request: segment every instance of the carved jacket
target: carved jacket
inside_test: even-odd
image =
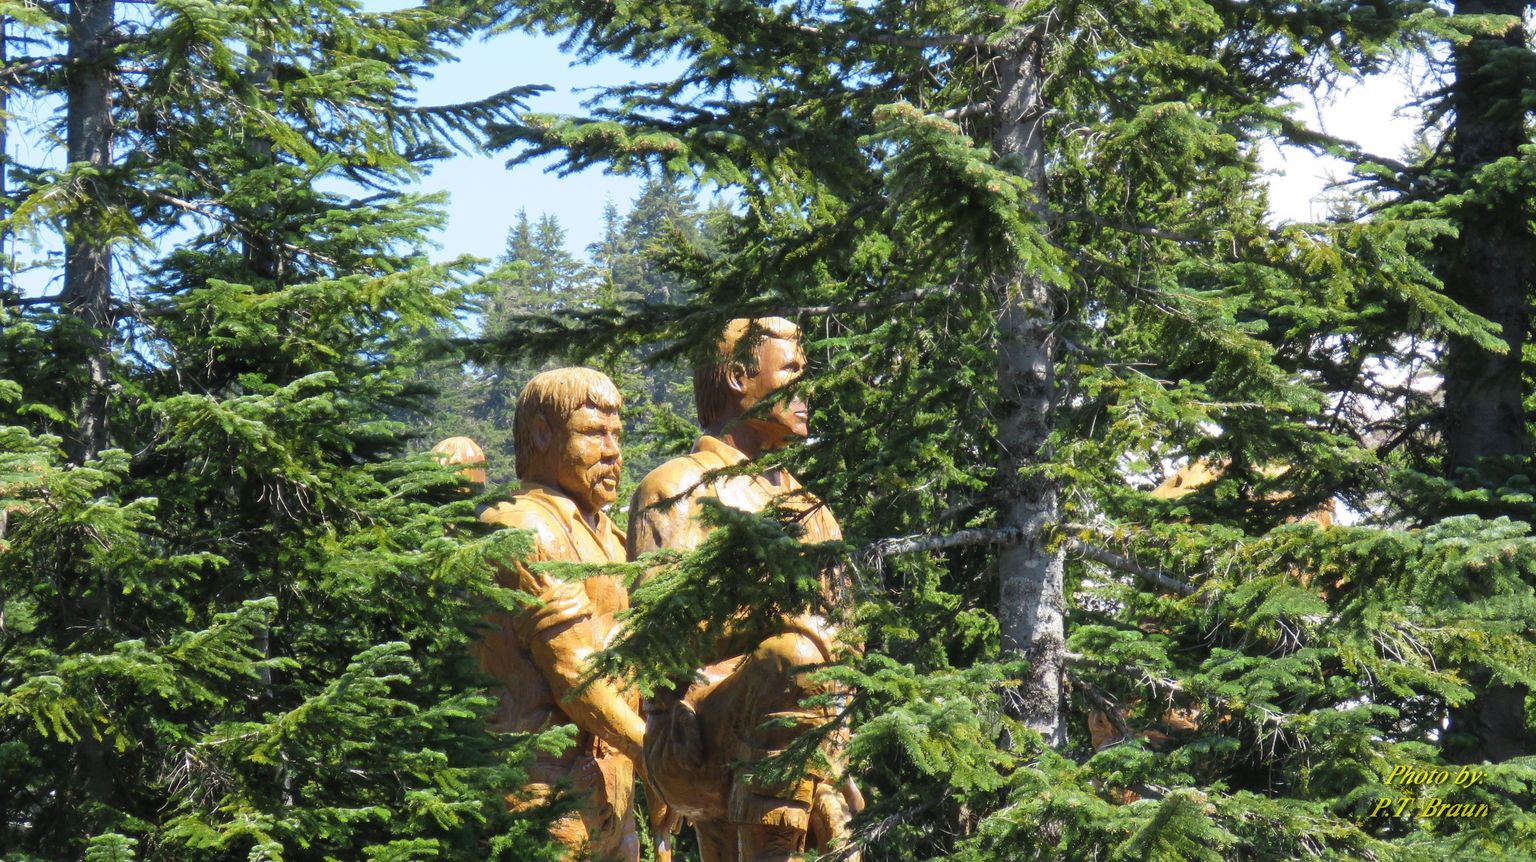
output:
[[[830,508],[804,487],[787,469],[778,468],[770,474],[762,471],[714,476],[710,474],[749,462],[746,455],[718,438],[704,434],[690,454],[673,459],[656,468],[643,479],[632,497],[628,537],[630,559],[660,547],[691,551],[701,543],[709,531],[699,519],[699,501],[711,497],[732,508],[758,513],[774,504],[802,514],[803,542],[815,543],[842,539],[840,527]],[[820,617],[802,617],[791,621],[795,627],[815,635],[830,653],[837,635]],[[824,587],[829,601],[837,601],[847,594],[838,571],[824,573]]]
[[[574,502],[556,489],[527,482],[510,500],[488,508],[479,515],[483,523],[532,531],[534,547],[530,560],[499,569],[500,583],[532,595],[540,603],[513,613],[496,613],[488,621],[491,627],[475,649],[484,669],[498,681],[499,704],[491,719],[492,729],[499,731],[538,731],[558,724],[574,723],[580,731],[575,751],[596,751],[599,740],[631,758],[638,752],[644,724],[638,713],[638,697],[619,693],[610,683],[600,682],[572,695],[582,679],[589,656],[606,645],[615,628],[615,614],[629,606],[627,592],[616,577],[600,575],[571,582],[528,566],[544,561],[624,562],[623,535],[606,515],[597,513],[595,527],[585,520]]]

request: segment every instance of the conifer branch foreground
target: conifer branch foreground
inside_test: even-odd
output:
[[[775,304],[743,305],[744,312],[759,316],[808,316],[823,317],[833,315],[885,310],[917,301],[946,292],[974,291],[964,285],[931,285],[897,293],[887,297],[832,304],[816,305]]]

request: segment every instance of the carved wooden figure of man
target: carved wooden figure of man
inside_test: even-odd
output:
[[[726,656],[705,669],[686,692],[662,693],[647,703],[646,766],[652,785],[672,810],[695,823],[704,862],[781,862],[810,846],[821,850],[845,833],[851,808],[863,804],[851,782],[837,787],[832,776],[812,774],[788,785],[771,786],[748,777],[750,767],[787,748],[801,733],[830,719],[829,710],[802,707],[804,699],[828,691],[805,674],[804,668],[830,660],[841,647],[835,630],[820,617],[808,615],[780,621],[779,632],[746,655]],[[628,543],[631,558],[658,548],[694,549],[707,530],[697,517],[701,498],[714,498],[733,508],[759,513],[774,504],[803,512],[804,542],[840,540],[840,527],[830,511],[783,468],[725,476],[711,475],[807,436],[807,406],[798,398],[780,398],[777,393],[800,377],[806,362],[795,325],[781,318],[731,321],[720,344],[720,362],[695,371],[695,395],[703,433],[691,454],[671,460],[647,475],[633,497]],[[836,573],[828,573],[824,587],[831,592]]]
[[[634,765],[640,758],[644,728],[637,698],[602,680],[578,691],[590,655],[604,647],[615,626],[615,614],[629,606],[624,584],[607,575],[567,581],[521,564],[500,571],[501,582],[538,598],[538,604],[513,614],[498,614],[476,652],[484,667],[502,686],[492,725],[497,731],[528,732],[573,722],[579,731],[575,745],[559,755],[540,755],[531,774],[533,800],[546,797],[557,784],[566,786],[577,795],[579,810],[556,823],[553,832],[575,859],[633,862],[640,856],[633,812]],[[615,500],[621,467],[619,393],[607,376],[587,368],[565,368],[536,375],[521,392],[515,418],[516,472],[523,485],[509,500],[485,509],[480,517],[484,523],[533,531],[534,545],[530,561],[620,562],[625,559],[622,534],[602,511]],[[528,804],[526,792],[508,797],[515,804]]]

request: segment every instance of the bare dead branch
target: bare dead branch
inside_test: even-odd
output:
[[[1079,553],[1084,557],[1123,572],[1134,575],[1163,590],[1176,593],[1182,596],[1189,596],[1195,593],[1194,587],[1187,583],[1169,576],[1158,570],[1145,567],[1127,557],[1123,556],[1074,538],[1069,538],[1066,543],[1069,548]]]
[[[1135,737],[1118,705],[1108,693],[1093,683],[1074,674],[1068,674],[1075,687],[1099,711],[1104,714],[1116,731],[1115,743],[1125,742]]]
[[[992,112],[992,105],[988,103],[972,103],[961,107],[943,111],[934,115],[947,120],[960,120],[980,116],[989,116]]]
[[[985,528],[963,530],[945,536],[918,536],[896,539],[884,539],[871,544],[861,551],[860,557],[867,559],[881,559],[886,557],[969,546],[990,545],[1002,546],[1017,543],[1022,537],[1020,531]]]
[[[29,72],[47,66],[64,64],[68,59],[67,55],[59,54],[40,57],[30,58],[6,64],[0,68],[0,81],[12,81]]]
[[[0,300],[0,305],[19,307],[37,305],[56,304],[63,301],[64,297],[63,294],[54,294],[50,295],[33,297],[24,297],[6,300]]]

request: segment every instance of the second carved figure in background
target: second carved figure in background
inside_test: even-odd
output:
[[[644,752],[650,782],[672,810],[694,822],[704,862],[783,862],[806,848],[823,849],[844,834],[852,811],[863,805],[854,786],[827,774],[808,774],[796,781],[776,785],[750,778],[750,768],[787,748],[800,734],[831,719],[830,709],[803,707],[803,700],[829,692],[828,685],[812,680],[803,668],[828,662],[844,648],[831,624],[808,614],[780,620],[777,633],[745,655],[719,656],[686,691],[663,692],[649,702]],[[839,540],[842,532],[830,511],[782,467],[723,476],[713,474],[751,461],[808,435],[807,407],[799,398],[783,399],[779,392],[802,375],[806,361],[795,324],[780,318],[730,321],[719,345],[719,362],[696,370],[694,385],[702,434],[691,454],[669,461],[647,475],[634,494],[628,538],[631,559],[657,548],[693,550],[707,533],[697,517],[701,498],[715,498],[726,506],[756,513],[775,506],[803,513],[804,542]],[[823,578],[829,601],[841,600],[833,585],[840,573],[828,571]],[[837,751],[826,751],[835,764]]]

